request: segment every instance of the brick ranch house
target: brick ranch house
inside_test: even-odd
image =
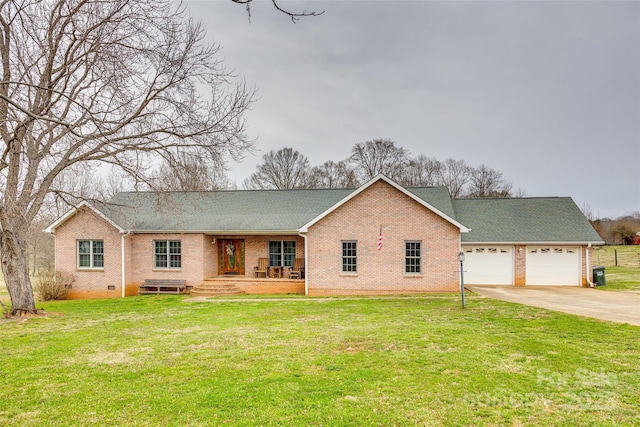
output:
[[[488,199],[452,199],[445,187],[404,188],[381,174],[357,189],[255,190],[200,192],[121,192],[106,204],[83,202],[50,225],[46,231],[55,235],[55,270],[74,279],[68,286],[68,298],[98,298],[136,295],[144,280],[181,279],[196,295],[222,283],[248,293],[297,293],[309,295],[359,295],[416,293],[459,290],[460,280],[458,254],[464,252],[465,284],[487,284],[511,286],[546,285],[588,286],[591,280],[592,245],[604,244],[572,199],[563,197]],[[302,266],[299,274],[288,276],[289,271]],[[266,271],[255,271],[267,261]]]

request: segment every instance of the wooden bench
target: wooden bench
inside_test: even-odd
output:
[[[138,295],[149,294],[184,294],[186,290],[186,280],[170,279],[145,279],[144,284],[140,285],[138,291]]]

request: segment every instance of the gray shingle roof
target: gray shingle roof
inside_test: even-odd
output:
[[[295,231],[307,222],[351,193],[353,189],[310,189],[308,190],[257,190],[198,192],[169,192],[165,193],[143,192],[127,192],[118,194],[106,204],[96,207],[108,217],[125,230],[145,231],[237,231],[258,232]]]
[[[481,242],[506,242],[513,243],[517,242],[530,243],[534,242],[603,243],[603,241],[570,197],[550,197],[548,198],[514,198],[492,199],[453,199],[453,204],[457,220],[469,227],[471,231],[461,235],[462,243]]]
[[[123,230],[142,232],[158,231],[177,232],[262,233],[295,232],[315,218],[350,195],[355,189],[298,189],[294,190],[253,190],[198,192],[125,192],[117,194],[108,204],[96,204],[96,208]],[[462,243],[517,243],[550,242],[577,243],[602,243],[601,239],[570,197],[485,199],[451,199],[446,187],[422,187],[406,189],[456,221],[471,229],[470,233],[461,233]]]
[[[451,218],[456,219],[455,213],[449,191],[448,191],[447,187],[411,187],[406,189],[416,196],[417,196]]]
[[[195,192],[125,192],[119,193],[106,204],[95,204],[96,208],[124,230],[139,231],[175,231],[180,232],[197,231],[222,232],[236,231],[259,232],[295,231],[351,194],[355,189],[296,189],[294,190],[254,190]],[[408,190],[454,219],[454,210],[446,187],[410,188]]]

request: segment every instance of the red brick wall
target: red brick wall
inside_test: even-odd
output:
[[[121,251],[121,235],[118,230],[93,211],[85,208],[80,210],[72,217],[57,228],[55,233],[56,243],[56,270],[74,276],[74,281],[68,295],[69,299],[94,298],[113,298],[122,296]],[[125,255],[125,295],[137,295],[138,286],[146,279],[185,279],[188,286],[194,286],[200,283],[204,278],[216,276],[218,272],[217,245],[213,244],[214,236],[199,234],[129,234],[124,237]],[[301,236],[218,236],[218,238],[236,237],[245,240],[245,274],[252,277],[254,268],[259,257],[268,257],[268,240],[296,240],[296,257],[304,258],[304,241]],[[155,269],[154,264],[154,240],[181,240],[182,267],[178,269]],[[77,240],[104,240],[104,268],[96,269],[78,269],[77,264]]]
[[[311,227],[308,232],[308,248],[309,252],[307,270],[309,295],[391,294],[442,291],[458,291],[459,280],[457,255],[460,247],[460,234],[459,229],[385,182],[378,181]],[[418,240],[422,242],[422,274],[405,274],[404,243],[408,240]],[[357,240],[357,274],[341,273],[341,244],[342,240]],[[382,224],[383,243],[382,250],[377,250],[378,232]]]
[[[127,262],[130,273],[127,277],[127,283],[133,283],[137,292],[137,286],[143,283],[145,279],[176,279],[185,280],[187,286],[196,286],[216,267],[215,245],[211,245],[211,237],[200,234],[189,234],[169,233],[167,234],[137,234],[129,236],[130,242],[130,250]],[[181,268],[175,269],[155,268],[154,257],[154,240],[179,240],[181,244]]]
[[[67,297],[71,299],[92,298],[110,298],[122,296],[121,282],[121,235],[114,227],[90,209],[83,208],[77,211],[75,215],[58,227],[55,232],[55,259],[56,271],[72,275],[75,279],[68,291]],[[77,240],[89,240],[104,240],[104,268],[96,269],[78,269],[77,264]],[[109,291],[109,286],[115,287]]]
[[[122,296],[121,251],[121,233],[90,209],[82,209],[57,228],[55,233],[56,243],[55,259],[57,271],[73,275],[75,279],[68,293],[69,299],[92,298],[110,298]],[[190,287],[199,284],[204,277],[215,275],[217,270],[216,249],[211,243],[211,237],[200,234],[132,234],[125,237],[125,295],[136,295],[138,287],[145,279],[184,279]],[[181,240],[182,267],[178,269],[154,269],[154,246],[152,242],[156,240]],[[81,269],[77,267],[77,241],[87,239],[104,240],[104,269]]]
[[[515,252],[514,263],[514,285],[518,287],[523,287],[526,283],[526,255],[527,251],[525,245],[515,245],[514,248]]]

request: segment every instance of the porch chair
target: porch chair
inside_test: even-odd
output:
[[[267,278],[267,273],[269,266],[269,259],[267,258],[259,258],[258,261],[258,266],[254,267],[254,275],[256,278],[261,276],[262,274],[262,277]]]
[[[295,258],[294,261],[292,268],[289,270],[288,274],[288,278],[291,279],[300,279],[302,276],[302,272],[304,269],[304,259],[302,258]]]

